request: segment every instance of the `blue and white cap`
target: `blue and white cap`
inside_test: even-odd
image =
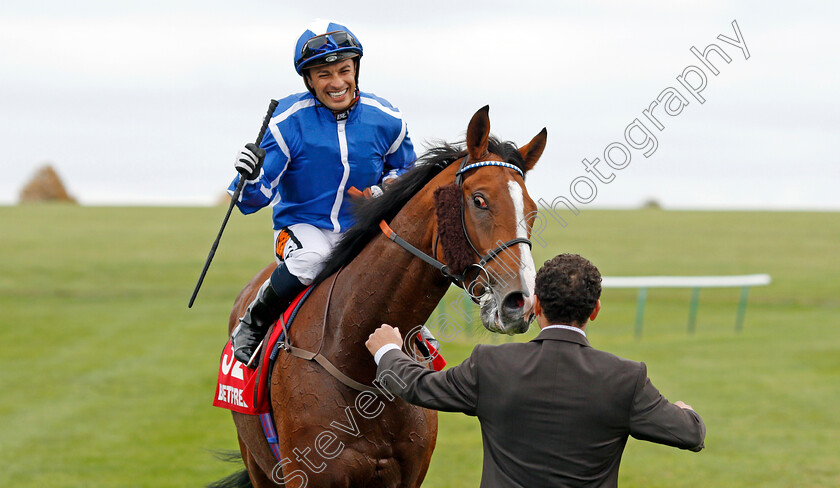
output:
[[[362,45],[351,31],[343,25],[327,20],[318,19],[311,24],[298,39],[294,54],[294,63],[297,73],[302,76],[303,70],[317,65],[334,63],[355,56],[361,57],[363,53]]]

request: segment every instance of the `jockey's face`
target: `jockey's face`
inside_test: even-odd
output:
[[[354,100],[356,88],[355,79],[355,65],[353,59],[349,58],[336,63],[312,67],[308,71],[308,80],[319,101],[334,112],[340,112],[350,107]]]

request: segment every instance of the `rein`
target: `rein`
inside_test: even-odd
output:
[[[380,395],[385,394],[377,388],[366,385],[354,380],[343,373],[325,357],[320,353],[323,347],[326,330],[327,319],[332,293],[342,268],[335,274],[327,295],[321,334],[321,342],[316,353],[292,346],[289,331],[285,320],[281,317],[280,324],[284,332],[284,342],[281,346],[285,351],[295,357],[310,361],[314,361],[321,365],[327,372],[346,386],[357,391],[368,392]],[[471,291],[476,280],[467,285],[466,270],[460,274],[453,273],[447,265],[414,246],[403,239],[383,220],[379,225],[383,233],[390,239],[413,255],[439,270],[442,274],[456,285],[467,290],[472,300],[478,302]],[[501,244],[482,256],[475,246],[467,233],[465,219],[465,206],[462,201],[461,210],[461,226],[468,243],[480,261],[471,265],[486,273],[484,266],[508,248],[518,244],[526,244],[532,248],[530,239],[518,237]],[[456,184],[463,189],[464,173],[472,169],[489,166],[494,166],[512,169],[517,172],[524,178],[523,170],[512,164],[500,161],[484,161],[468,164],[468,156],[465,156],[456,175]],[[437,233],[432,248],[436,250],[438,239]],[[266,431],[267,437],[270,432]]]
[[[314,361],[321,365],[327,372],[346,386],[357,391],[368,392],[380,395],[384,395],[379,389],[361,383],[354,380],[343,373],[324,356],[321,353],[324,343],[326,332],[327,317],[331,300],[331,296],[339,275],[343,268],[336,273],[328,292],[324,314],[324,319],[322,324],[321,341],[317,351],[313,352],[297,347],[291,346],[289,331],[286,323],[282,316],[280,321],[284,334],[284,342],[281,347],[288,353],[295,357],[310,361]]]

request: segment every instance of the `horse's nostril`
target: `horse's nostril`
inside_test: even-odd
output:
[[[519,310],[523,308],[525,304],[525,298],[523,293],[519,292],[512,292],[507,295],[503,301],[503,307],[508,310]]]

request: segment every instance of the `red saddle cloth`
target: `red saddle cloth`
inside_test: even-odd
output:
[[[266,379],[269,372],[269,355],[274,348],[283,330],[282,326],[276,325],[272,330],[271,335],[263,342],[262,362],[254,369],[247,368],[244,364],[236,360],[233,355],[231,342],[228,340],[222,353],[221,358],[215,395],[212,405],[245,414],[257,415],[270,412],[270,402],[267,392],[267,383]],[[297,296],[284,313],[283,319],[289,328],[289,319],[298,304],[306,294],[307,289]]]
[[[268,395],[267,378],[270,373],[269,368],[270,363],[268,359],[283,331],[278,321],[271,334],[262,345],[263,350],[260,356],[262,360],[255,369],[248,368],[234,358],[230,341],[228,340],[222,353],[221,357],[216,390],[213,405],[244,414],[257,415],[270,412],[270,400]],[[429,354],[433,359],[430,364],[434,370],[439,371],[447,364],[441,354],[418,332],[415,340],[423,342]],[[294,311],[306,296],[309,288],[299,294],[283,314],[287,329],[291,327],[290,319]]]

